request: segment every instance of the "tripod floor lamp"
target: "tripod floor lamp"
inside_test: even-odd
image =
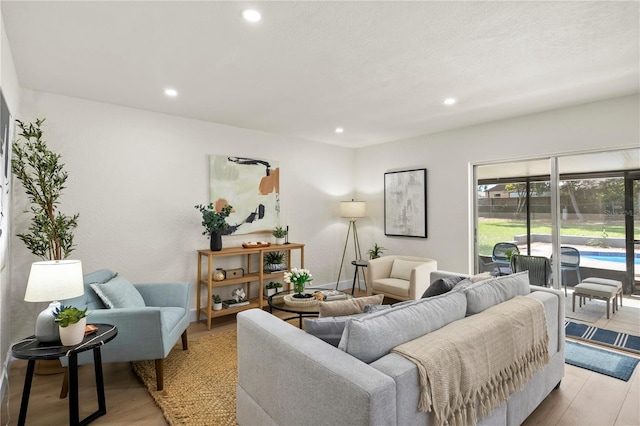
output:
[[[366,217],[366,204],[362,201],[354,201],[353,199],[350,201],[344,201],[340,202],[340,209],[341,217],[350,219],[349,225],[346,236],[338,278],[336,284],[336,290],[339,284],[350,235],[353,234],[354,242],[354,252],[356,259],[354,260],[360,260],[362,256],[359,243],[356,222],[356,218]]]

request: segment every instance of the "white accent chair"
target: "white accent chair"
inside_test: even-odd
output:
[[[399,301],[420,299],[424,292],[430,285],[430,274],[437,270],[437,261],[432,259],[419,257],[390,255],[368,261],[367,274],[367,295],[382,294]]]

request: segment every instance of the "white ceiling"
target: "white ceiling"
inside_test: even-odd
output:
[[[640,55],[640,2],[578,1],[498,2],[411,2],[389,1],[372,2],[172,1],[40,2],[3,0],[0,5],[21,87],[302,138],[349,147],[365,146],[484,122],[638,92]],[[241,11],[249,6],[261,11],[263,19],[251,25],[241,19]],[[162,93],[168,86],[178,90],[179,95],[171,100]],[[459,99],[457,105],[446,107],[441,102],[450,95]],[[333,132],[337,126],[345,127],[343,135]]]

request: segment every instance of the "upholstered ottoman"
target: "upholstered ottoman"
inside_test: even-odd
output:
[[[616,306],[617,288],[613,286],[593,283],[584,283],[584,282],[575,286],[574,289],[572,303],[572,311],[575,312],[575,301],[576,297],[579,297],[579,306],[581,307],[585,297],[600,299],[606,301],[606,311],[607,319],[610,319],[610,309],[611,299],[614,299],[612,314],[615,314],[616,310]]]
[[[619,301],[619,305],[622,306],[623,294],[623,289],[622,282],[616,280],[594,277],[590,277],[583,280],[582,283],[590,283],[604,285],[614,286],[617,290],[617,294]]]

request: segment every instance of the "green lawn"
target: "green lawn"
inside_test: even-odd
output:
[[[478,224],[479,250],[480,255],[490,255],[495,244],[502,241],[512,241],[516,235],[526,234],[526,222],[524,221],[497,219],[481,219]],[[564,222],[561,229],[561,235],[572,235],[591,236],[595,239],[601,239],[603,236],[603,223]],[[607,224],[605,228],[608,237],[625,237],[624,223],[619,224]],[[550,224],[537,221],[532,221],[531,226],[531,234],[551,234],[551,229]]]

